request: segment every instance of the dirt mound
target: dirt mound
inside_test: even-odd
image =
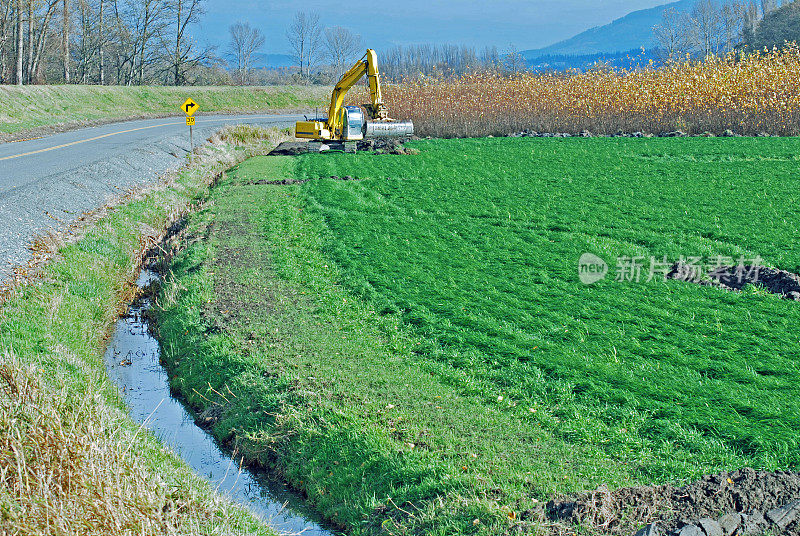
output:
[[[374,138],[362,140],[357,142],[357,150],[371,152],[375,154],[386,154],[401,155],[418,154],[417,150],[404,147],[404,143],[409,140],[398,138]],[[292,156],[302,154],[309,152],[309,147],[308,142],[283,142],[270,152],[268,156]]]
[[[800,535],[800,473],[758,471],[747,468],[708,476],[681,488],[670,485],[622,488],[613,492],[604,486],[574,498],[552,501],[546,505],[548,518],[558,521],[567,521],[610,534],[632,535],[645,524],[652,524],[640,531],[641,535],[668,534],[672,532],[686,536],[693,533],[699,536],[742,534],[761,534],[768,531],[775,534]]]
[[[376,138],[372,139],[366,139],[358,142],[358,151],[370,151],[376,154],[389,154],[398,155],[417,154],[416,150],[408,149],[404,147],[404,143],[409,140],[397,138]]]
[[[309,152],[308,151],[308,142],[283,142],[270,152],[267,156],[293,156]]]
[[[715,269],[704,276],[699,267],[682,263],[676,263],[667,275],[667,279],[672,279],[690,282],[705,286],[710,286],[738,292],[748,285],[753,285],[763,288],[772,293],[780,295],[784,298],[793,300],[800,301],[800,276],[787,271],[755,265],[723,266]]]

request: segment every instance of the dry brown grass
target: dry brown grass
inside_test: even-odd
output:
[[[121,415],[109,411],[101,393],[90,387],[76,392],[65,386],[55,387],[43,383],[35,366],[25,366],[11,354],[5,353],[0,364],[0,429],[7,432],[0,435],[0,503],[2,507],[1,532],[12,534],[168,534],[180,533],[212,515],[205,507],[167,486],[132,454],[137,439],[120,424]]]
[[[511,78],[489,73],[477,73],[450,80],[416,79],[385,88],[385,99],[394,117],[414,120],[418,135],[442,137],[471,137],[508,134],[526,129],[548,132],[611,134],[621,131],[659,134],[680,129],[692,135],[707,132],[720,134],[729,129],[739,134],[756,135],[764,132],[776,135],[797,135],[800,131],[800,50],[794,44],[781,51],[714,58],[703,61],[672,62],[662,67],[631,70],[598,70],[582,73],[522,74]]]
[[[221,142],[239,146],[249,145],[259,143],[266,143],[270,145],[276,145],[283,141],[287,141],[290,137],[284,131],[273,129],[266,129],[249,125],[236,125],[222,130],[210,138],[209,141],[215,144]]]

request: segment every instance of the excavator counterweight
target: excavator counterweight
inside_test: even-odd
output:
[[[295,137],[321,141],[355,141],[370,137],[400,137],[413,135],[413,123],[409,121],[399,121],[391,119],[383,102],[376,54],[374,50],[368,49],[364,57],[345,73],[333,90],[327,118],[296,122]],[[362,107],[354,106],[344,106],[344,100],[347,92],[366,74],[368,80],[371,102]]]

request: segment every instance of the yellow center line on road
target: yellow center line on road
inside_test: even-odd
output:
[[[105,134],[81,140],[28,152],[4,157],[0,157],[0,161],[15,159],[51,151],[76,145],[95,141],[117,135],[167,126],[184,124],[177,122],[171,122],[124,130]],[[224,118],[226,119],[215,119],[204,122],[208,123],[213,122],[235,121],[236,119]],[[248,116],[247,119],[266,119],[271,116]]]
[[[147,126],[110,133],[94,137],[55,146],[42,149],[0,158],[0,161],[9,160],[42,153],[85,143],[121,134],[155,128],[166,126],[180,124],[178,123],[163,123],[163,124]]]

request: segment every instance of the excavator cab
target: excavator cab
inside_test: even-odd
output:
[[[360,107],[354,106],[346,106],[342,108],[342,119],[340,122],[343,130],[342,135],[343,140],[349,141],[364,140],[365,123],[364,115]]]
[[[388,117],[388,113],[383,103],[376,55],[374,50],[368,49],[364,57],[346,73],[334,88],[327,117],[297,122],[294,136],[327,143],[334,142],[358,141],[368,137],[397,137],[413,135],[413,123],[409,121],[397,121]],[[362,108],[357,106],[344,106],[344,98],[349,89],[366,75],[368,80],[371,101]]]
[[[338,126],[331,132],[328,126],[328,119],[324,118],[311,121],[305,121],[297,122],[296,127],[296,137],[324,141],[334,140],[349,141],[356,141],[363,140],[366,129],[366,123],[364,113],[360,107],[356,106],[343,106],[339,114]]]

